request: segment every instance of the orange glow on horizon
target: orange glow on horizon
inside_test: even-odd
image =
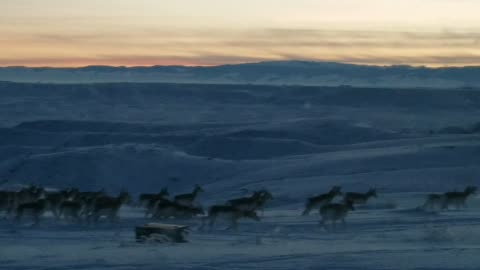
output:
[[[326,61],[372,65],[405,65],[438,67],[443,66],[480,66],[480,18],[477,13],[480,8],[480,1],[468,0],[403,0],[340,0],[261,0],[228,1],[212,0],[193,1],[189,0],[164,1],[148,0],[118,0],[112,1],[84,0],[80,1],[48,0],[18,0],[0,2],[0,66],[63,67],[77,67],[97,65],[112,66],[148,66],[161,65],[210,66],[280,60]]]

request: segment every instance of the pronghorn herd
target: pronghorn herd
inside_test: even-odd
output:
[[[122,191],[116,196],[110,196],[103,190],[92,192],[83,192],[75,188],[71,188],[58,191],[49,191],[39,186],[30,186],[17,191],[0,191],[0,212],[4,212],[6,217],[12,217],[17,223],[26,218],[31,218],[37,225],[46,212],[50,212],[56,220],[64,220],[77,223],[98,223],[102,217],[112,223],[118,221],[120,208],[124,205],[134,205],[129,192]],[[236,228],[239,220],[244,219],[260,220],[258,212],[263,210],[268,201],[273,199],[272,193],[264,189],[253,192],[250,196],[231,199],[222,204],[210,206],[206,214],[198,202],[198,197],[204,190],[196,184],[191,192],[170,197],[169,191],[165,188],[156,193],[139,194],[137,206],[145,209],[145,217],[157,220],[174,219],[191,219],[201,215],[202,229],[207,222],[209,228],[213,228],[218,219],[224,219],[230,224],[229,228]],[[350,211],[355,210],[355,206],[367,204],[370,198],[377,198],[377,193],[375,189],[371,189],[364,193],[349,192],[343,193],[340,186],[334,186],[326,193],[311,197],[306,200],[303,216],[307,215],[312,211],[317,211],[321,218],[320,224],[326,226],[329,221],[334,228],[338,220],[345,225],[345,219]],[[466,201],[471,195],[476,193],[477,188],[473,186],[467,186],[464,191],[455,191],[438,194],[428,194],[422,208],[426,210],[444,210],[453,207],[457,209],[466,207]]]
[[[64,219],[76,222],[80,222],[83,220],[97,222],[101,217],[105,217],[112,221],[117,220],[120,207],[131,202],[131,198],[128,192],[122,191],[118,196],[114,197],[107,195],[104,191],[90,192],[82,192],[75,188],[72,188],[59,191],[46,191],[43,187],[32,186],[16,191],[0,191],[0,210],[6,211],[6,217],[13,216],[16,222],[20,222],[23,219],[29,217],[33,219],[36,225],[40,222],[40,218],[49,210],[56,220]]]
[[[478,187],[471,186],[467,186],[464,190],[459,192],[457,191],[450,192],[446,192],[442,194],[429,194],[423,207],[425,209],[433,210],[437,209],[444,210],[449,208],[453,206],[453,207],[457,209],[466,207],[466,201],[468,197],[476,193]]]
[[[345,225],[345,217],[347,216],[348,212],[354,210],[354,204],[366,204],[371,197],[377,197],[376,191],[375,189],[371,189],[365,193],[361,193],[349,192],[345,193],[341,202],[336,203],[332,203],[332,200],[336,197],[342,195],[341,187],[335,186],[327,193],[308,198],[305,204],[305,209],[301,215],[307,215],[314,209],[319,211],[321,218],[320,224],[325,226],[327,221],[331,221],[333,227],[335,227],[336,221],[339,220]]]
[[[169,193],[167,189],[162,189],[159,193],[153,194],[140,194],[139,199],[141,206],[145,207],[145,217],[149,217],[153,219],[162,220],[172,218],[192,218],[199,215],[204,215],[205,213],[202,207],[195,204],[198,195],[204,191],[200,186],[196,185],[191,193],[182,194],[174,196],[172,200],[168,199]],[[229,223],[231,228],[236,228],[238,221],[243,218],[249,218],[259,221],[257,210],[261,211],[267,202],[273,198],[270,192],[266,190],[255,191],[251,196],[228,200],[225,204],[211,206],[208,211],[206,216],[202,217],[202,228],[207,220],[210,228],[212,229],[218,219],[224,219]]]

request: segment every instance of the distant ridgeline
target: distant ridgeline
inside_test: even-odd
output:
[[[455,88],[476,89],[480,88],[480,67],[454,67],[436,68],[401,66],[371,66],[324,62],[290,61],[277,61],[273,62],[266,62],[206,67],[166,66],[138,67],[126,67],[92,66],[77,68],[46,68],[10,67],[0,68],[0,81],[58,83],[85,83],[108,82],[160,82],[183,83],[236,84],[289,85],[336,86],[391,87],[414,88],[420,87],[435,88]]]

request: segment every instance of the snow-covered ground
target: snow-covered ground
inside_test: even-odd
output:
[[[51,219],[38,227],[18,226],[3,222],[0,234],[2,252],[0,258],[3,269],[210,269],[356,269],[477,269],[480,264],[479,252],[480,230],[479,199],[472,199],[469,210],[429,213],[410,207],[420,202],[423,194],[415,193],[383,194],[377,201],[387,200],[398,205],[395,209],[376,208],[360,209],[350,214],[346,228],[339,227],[333,232],[319,227],[317,213],[307,217],[300,216],[301,209],[296,209],[297,205],[290,207],[277,207],[269,209],[260,222],[243,222],[236,231],[225,230],[225,225],[219,224],[214,230],[200,229],[200,221],[176,221],[180,223],[191,225],[190,242],[179,244],[139,244],[134,241],[133,226],[144,222],[142,214],[126,208],[122,213],[123,218],[120,224],[112,226],[104,224],[95,227],[53,223]]]
[[[199,219],[173,222],[192,226],[188,244],[140,244],[135,242],[133,227],[146,222],[139,208],[123,207],[119,224],[93,226],[59,223],[48,217],[36,228],[27,223],[16,225],[10,220],[0,220],[0,269],[328,269],[480,269],[480,197],[470,197],[467,209],[433,212],[418,211],[428,193],[463,189],[466,185],[480,185],[480,92],[462,90],[341,88],[227,85],[105,84],[79,85],[5,84],[0,84],[0,188],[5,189],[31,184],[62,188],[74,186],[84,190],[95,190],[103,187],[113,194],[125,187],[134,195],[167,187],[174,193],[187,192],[197,183],[205,189],[199,200],[205,206],[221,203],[230,198],[244,195],[254,189],[267,188],[274,194],[260,222],[242,221],[237,231],[226,230],[222,224],[213,230],[201,229]],[[306,197],[325,192],[333,185],[340,185],[346,191],[365,191],[370,187],[376,187],[379,195],[365,207],[358,208],[347,217],[347,226],[330,232],[319,226],[319,215],[315,211],[309,217],[300,216]]]

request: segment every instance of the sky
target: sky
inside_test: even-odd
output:
[[[45,66],[74,67],[92,65],[137,66],[166,65],[205,66],[276,60],[294,60],[329,61],[375,65],[400,65],[451,66],[480,65],[480,0],[75,0],[0,0],[0,66]]]

